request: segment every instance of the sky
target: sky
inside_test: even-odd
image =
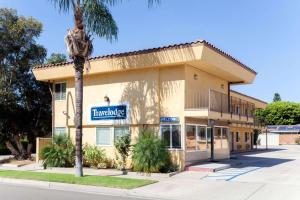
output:
[[[284,101],[300,102],[300,0],[161,0],[160,4],[149,9],[146,0],[124,0],[121,4],[111,7],[111,11],[118,26],[119,30],[118,40],[113,42],[107,41],[103,38],[94,37],[94,51],[93,56],[137,50],[204,39],[228,53],[256,71],[258,74],[253,84],[236,86],[232,87],[233,89],[258,98],[268,102],[272,101],[275,92],[279,93]],[[66,48],[63,40],[67,30],[73,27],[72,15],[58,12],[50,0],[0,0],[0,7],[15,8],[20,15],[35,18],[43,23],[43,31],[37,42],[47,48],[48,54],[55,53],[66,53]]]

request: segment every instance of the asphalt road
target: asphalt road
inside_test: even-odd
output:
[[[124,197],[116,196],[112,196],[96,194],[83,193],[68,191],[64,191],[48,189],[44,189],[15,185],[0,184],[0,200],[69,200],[67,199],[74,200],[141,200],[143,199],[136,198]]]

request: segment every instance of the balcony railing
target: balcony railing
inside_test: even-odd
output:
[[[255,105],[252,103],[233,96],[228,96],[227,94],[223,93],[213,90],[187,90],[186,93],[185,104],[185,108],[188,109],[207,109],[211,111],[230,114],[232,115],[236,115],[249,117],[253,117],[254,115]]]

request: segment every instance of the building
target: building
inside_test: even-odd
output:
[[[266,145],[266,140],[269,146],[287,145],[294,144],[299,144],[300,142],[300,124],[296,125],[271,125],[267,126],[267,133],[264,133],[259,136],[259,141],[260,145]]]
[[[134,142],[139,133],[146,128],[154,129],[167,142],[174,161],[183,169],[184,167],[202,160],[210,159],[212,154],[216,160],[230,158],[230,150],[239,151],[253,148],[253,131],[260,128],[255,122],[253,114],[254,109],[266,107],[266,103],[262,101],[231,90],[231,86],[237,84],[251,84],[255,78],[256,72],[206,41],[202,40],[189,43],[173,45],[156,48],[124,53],[95,57],[90,59],[91,69],[84,72],[83,109],[83,142],[100,146],[105,149],[109,156],[115,157],[114,139],[123,134],[130,133]],[[37,80],[44,81],[52,85],[53,95],[53,132],[57,134],[67,133],[74,139],[75,134],[74,121],[75,106],[74,81],[74,71],[72,62],[46,65],[33,68],[33,72]],[[211,141],[212,131],[214,136]]]

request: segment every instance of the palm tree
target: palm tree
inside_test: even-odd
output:
[[[76,140],[76,151],[75,176],[83,177],[82,162],[82,113],[83,91],[83,72],[85,63],[89,65],[88,58],[91,54],[93,49],[91,37],[89,33],[94,34],[100,37],[104,37],[111,41],[117,38],[118,32],[118,28],[109,9],[109,7],[122,2],[122,0],[49,0],[61,11],[68,12],[73,10],[74,18],[74,29],[68,31],[68,33],[65,39],[70,57],[74,62],[75,76],[75,101],[76,107],[75,118]],[[151,6],[155,3],[159,3],[160,0],[148,0],[148,6]]]

